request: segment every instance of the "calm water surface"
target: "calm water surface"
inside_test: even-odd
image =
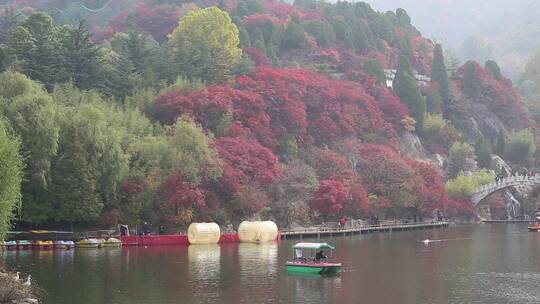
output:
[[[43,296],[47,304],[155,303],[393,303],[540,303],[540,233],[529,233],[523,225],[488,224],[484,225],[459,226],[440,230],[428,230],[329,238],[322,240],[337,245],[336,257],[345,264],[341,276],[331,278],[289,276],[282,265],[290,257],[292,241],[260,245],[248,244],[234,244],[206,246],[105,249],[80,249],[68,251],[3,252],[3,258],[9,268],[31,274],[43,291]],[[427,238],[441,241],[425,245],[418,241]]]

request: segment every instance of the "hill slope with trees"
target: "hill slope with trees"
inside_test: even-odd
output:
[[[293,5],[281,2],[248,0],[183,2],[175,1],[40,1],[19,1],[3,10],[0,20],[4,35],[0,39],[0,111],[13,149],[20,150],[13,163],[23,177],[21,187],[22,206],[17,214],[19,225],[44,226],[135,224],[143,220],[181,228],[192,221],[238,222],[248,218],[268,218],[276,220],[281,227],[334,220],[342,216],[364,218],[375,215],[389,218],[430,217],[438,212],[453,216],[471,216],[473,209],[465,196],[446,191],[445,180],[458,179],[462,171],[473,171],[480,167],[491,168],[492,151],[522,166],[531,166],[535,155],[535,123],[509,80],[502,76],[495,62],[489,62],[483,67],[471,61],[459,68],[446,67],[441,46],[421,36],[403,9],[380,14],[365,3],[299,1]],[[407,138],[418,141],[424,153],[405,152]],[[17,166],[16,159],[24,159],[24,167]],[[19,196],[9,197],[12,204]]]

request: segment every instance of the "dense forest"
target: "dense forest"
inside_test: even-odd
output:
[[[294,5],[270,0],[201,0],[192,2],[180,0],[97,0],[77,1],[61,0],[3,1],[0,21],[0,201],[4,223],[9,223],[11,211],[17,225],[36,227],[112,226],[119,222],[135,224],[143,220],[180,228],[193,221],[215,221],[223,225],[251,218],[273,219],[282,227],[334,220],[342,216],[394,218],[431,217],[438,212],[450,217],[473,217],[474,211],[469,198],[473,186],[492,182],[494,173],[505,174],[501,162],[519,171],[536,165],[536,124],[540,111],[531,111],[494,61],[446,65],[442,46],[421,36],[404,9],[379,13],[363,2],[334,4],[308,0],[298,0]],[[494,211],[501,209],[502,197],[492,197]]]

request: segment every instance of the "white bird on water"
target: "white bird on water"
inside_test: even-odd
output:
[[[13,278],[15,281],[18,281],[20,277],[20,275],[19,277],[20,272],[16,272],[16,273]]]
[[[31,276],[30,274],[27,278],[27,280],[22,284],[25,286],[30,286],[31,284]]]

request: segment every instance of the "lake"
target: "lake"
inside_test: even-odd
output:
[[[67,251],[11,251],[2,253],[5,264],[11,270],[21,271],[24,278],[30,273],[42,290],[42,297],[47,304],[155,303],[392,303],[540,303],[540,233],[527,232],[526,225],[514,224],[457,225],[451,228],[325,238],[320,241],[336,245],[335,258],[345,264],[341,275],[336,277],[314,277],[292,276],[285,272],[284,263],[292,254],[291,246],[298,240],[290,240],[262,245],[248,244],[203,245],[184,247],[126,247],[119,249],[78,249]],[[441,240],[426,245],[422,239]]]

